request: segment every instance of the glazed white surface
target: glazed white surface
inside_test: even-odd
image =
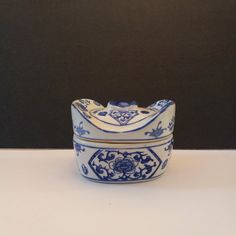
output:
[[[106,235],[119,236],[131,235],[137,236],[150,235],[173,236],[197,236],[201,235],[228,236],[236,236],[236,151],[190,151],[174,150],[166,173],[157,180],[143,183],[120,185],[94,183],[85,179],[77,172],[73,150],[2,150],[0,152],[0,235],[5,236],[55,236],[83,236],[102,236]]]

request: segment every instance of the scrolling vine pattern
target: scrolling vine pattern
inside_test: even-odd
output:
[[[146,150],[132,152],[106,149],[100,149],[94,153],[89,162],[89,165],[98,178],[104,181],[118,181],[137,180],[141,180],[150,178],[157,170],[162,162],[155,152],[153,152],[150,148],[144,149]]]

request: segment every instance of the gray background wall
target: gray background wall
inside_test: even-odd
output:
[[[230,0],[195,0],[122,0],[116,1],[88,0],[26,1],[8,1],[0,2],[0,147],[35,147],[72,148],[72,136],[70,112],[70,102],[77,98],[93,98],[104,104],[110,99],[137,100],[140,105],[146,106],[159,99],[166,98],[173,99],[177,104],[177,110],[175,136],[175,148],[236,148],[235,104],[236,74],[236,0]]]

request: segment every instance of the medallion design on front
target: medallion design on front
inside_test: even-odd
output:
[[[138,111],[136,110],[123,110],[125,111],[119,110],[111,110],[109,114],[112,118],[116,120],[120,125],[124,125],[128,124],[130,120],[134,118],[134,117],[138,115]]]
[[[100,149],[94,153],[89,161],[89,165],[98,178],[104,181],[120,181],[141,180],[148,179],[152,177],[159,167],[162,161],[151,148],[147,148],[143,150],[131,152],[127,151],[123,151],[112,149]]]

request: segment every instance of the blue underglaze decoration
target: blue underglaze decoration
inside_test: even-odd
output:
[[[121,108],[125,108],[131,106],[137,105],[137,102],[135,101],[128,102],[126,101],[109,101],[108,105],[116,106]]]
[[[86,111],[87,112],[88,111],[86,106],[85,106],[79,102],[76,102],[76,104],[82,111]]]
[[[86,106],[86,109],[89,104],[90,106],[91,101],[87,99],[80,99],[79,102],[84,105],[85,108]]]
[[[166,129],[167,128],[162,128],[161,124],[162,122],[161,120],[158,124],[156,129],[151,129],[153,130],[149,132],[145,132],[145,135],[151,136],[157,138],[161,136]]]
[[[84,152],[85,150],[85,149],[81,144],[74,142],[74,147],[76,151],[76,154],[78,157],[80,152]]]
[[[128,124],[130,120],[134,118],[134,117],[138,115],[138,111],[136,110],[111,110],[109,113],[110,116],[117,121],[120,125],[124,125]]]
[[[166,106],[159,111],[158,114],[159,115],[156,116],[152,116],[154,117],[148,121],[145,125],[137,128],[122,132],[125,133],[129,133],[135,131],[140,130],[147,126],[151,123],[152,123],[154,119],[155,119],[160,115],[165,112],[168,107],[174,104],[174,102],[169,100],[168,106]],[[79,109],[73,104],[72,105],[80,114],[85,116],[85,118],[88,118],[87,120],[90,124],[94,126],[98,129],[104,132],[109,133],[117,133],[117,131],[107,130],[103,129],[95,124],[89,119],[90,118],[92,117],[88,116]],[[152,108],[150,105],[148,108],[156,111],[156,108]],[[156,104],[155,102],[154,106]]]
[[[85,166],[83,163],[81,167],[83,172],[86,176],[88,174],[88,170],[86,166]]]
[[[104,181],[121,181],[138,180],[142,180],[151,178],[157,170],[162,162],[155,152],[154,152],[149,148],[147,148],[143,151],[134,151],[136,152],[121,151],[113,149],[100,149],[94,153],[89,161],[89,165],[98,178]]]
[[[106,112],[102,111],[104,112],[99,112],[98,115],[101,116],[106,116],[107,114],[107,112]]]
[[[174,103],[172,101],[167,99],[164,99],[159,101],[158,100],[157,105],[162,107],[168,105],[166,104]]]
[[[172,142],[173,139],[169,140],[169,138],[165,143],[161,143],[157,144],[157,142],[155,145],[149,146],[148,150],[151,152],[152,150],[152,148],[154,148],[167,145],[168,144],[171,142]],[[120,146],[119,150],[137,150],[137,147],[125,147],[121,148]],[[89,141],[87,144],[83,144],[84,147],[87,147],[91,148],[96,149],[98,148],[92,145],[93,144],[89,145]],[[147,148],[145,142],[142,147],[138,147],[144,149],[146,149]],[[74,143],[78,142],[78,138],[76,138],[72,141],[74,141]],[[108,150],[107,148],[103,147],[99,147],[101,148],[99,149]],[[95,139],[96,140],[92,139],[94,141],[99,141]],[[109,150],[113,150],[111,149],[110,149]],[[86,138],[87,140],[87,137]]]
[[[90,132],[89,131],[84,129],[83,126],[83,122],[82,120],[79,124],[79,126],[74,126],[76,133],[80,136],[82,136],[86,134],[90,134]]]
[[[102,116],[106,116],[108,113],[105,111],[97,110],[93,110],[91,113],[95,119],[99,119],[98,120],[103,122],[104,123],[109,124],[115,126],[121,126],[119,122],[115,123],[111,122],[108,122],[103,119],[99,118]],[[128,125],[135,124],[140,122],[148,117],[152,116],[154,116],[150,114],[142,118],[132,122],[133,121],[129,122],[128,121]],[[146,114],[150,113],[150,111],[140,111],[140,113]],[[137,112],[139,113],[138,109]]]
[[[151,108],[160,110],[173,104],[174,104],[174,102],[170,100],[166,99],[162,99],[164,100],[161,100],[155,103],[151,104],[148,108]]]
[[[90,105],[90,101],[86,99],[80,99],[82,100],[78,100],[80,101],[75,103],[76,105],[76,106],[80,108],[83,115],[89,119],[92,117],[90,116],[89,116],[87,107],[88,105],[89,103]]]
[[[83,115],[89,119],[92,117],[90,116],[89,116],[87,107],[90,105],[91,101],[87,99],[80,99],[80,100],[76,102],[76,105],[80,108],[82,113],[83,113]]]
[[[140,112],[143,114],[149,114],[151,112],[143,110]]]
[[[164,169],[166,166],[168,162],[168,159],[166,159],[163,163],[161,167],[161,169]]]
[[[168,155],[169,157],[173,148],[174,139],[172,139],[171,142],[170,141],[164,149],[164,150],[168,152]]]
[[[173,131],[174,129],[175,118],[174,115],[169,123],[168,127],[169,131]]]

